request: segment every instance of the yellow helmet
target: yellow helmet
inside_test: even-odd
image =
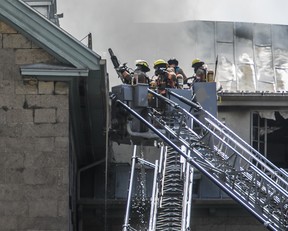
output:
[[[197,66],[201,66],[205,63],[204,62],[197,58],[192,61],[192,66],[193,68]]]
[[[139,66],[143,68],[143,71],[147,72],[150,71],[149,64],[148,65],[147,61],[143,60],[136,60],[136,66]]]
[[[154,69],[155,69],[159,67],[167,67],[168,65],[168,64],[165,60],[161,59],[159,59],[155,61],[154,64]]]

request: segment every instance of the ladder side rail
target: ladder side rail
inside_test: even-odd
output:
[[[208,131],[215,137],[226,145],[226,147],[230,148],[233,152],[233,153],[238,155],[238,158],[241,158],[247,166],[255,171],[267,180],[273,185],[276,190],[283,192],[281,193],[287,194],[286,190],[285,190],[273,181],[268,175],[264,174],[264,172],[259,169],[249,160],[235,149],[231,145],[227,143],[228,142],[220,137],[208,127],[195,117],[184,109],[180,107],[177,107],[177,110],[181,110],[190,115],[190,117],[194,119],[194,122],[198,123],[200,125]],[[188,148],[190,149],[191,148],[189,144],[180,136],[177,136],[177,133],[167,126],[162,124],[163,128],[171,135],[179,141]]]
[[[287,175],[283,174],[283,173],[280,169],[275,166],[269,164],[270,160],[269,162],[265,157],[260,159],[252,153],[245,147],[237,141],[233,139],[230,135],[225,133],[225,131],[224,131],[214,123],[208,120],[207,120],[213,127],[217,129],[217,131],[224,135],[225,136],[234,143],[243,151],[251,158],[250,160],[255,162],[257,163],[252,163],[258,167],[268,175],[270,175],[270,178],[273,179],[273,177],[277,178],[273,181],[277,181],[277,180],[281,181],[284,185],[281,186],[285,189],[287,189],[288,187],[288,181]],[[282,173],[281,175],[278,173]],[[264,162],[262,161],[265,160]]]
[[[266,158],[249,144],[245,141],[229,128],[210,113],[202,108],[201,105],[195,103],[190,100],[186,99],[185,97],[181,96],[174,92],[168,89],[168,93],[174,96],[180,100],[182,102],[194,108],[202,111],[218,124],[220,125],[221,129],[223,129],[228,133],[229,131],[234,138],[232,139],[238,140],[239,143],[242,143],[242,145],[247,147],[248,151],[250,149],[253,156],[259,159],[272,169],[274,169],[275,175],[282,174],[279,176],[285,178],[285,181],[288,182],[288,178],[287,174],[283,174],[283,171],[282,171],[270,161]]]
[[[233,153],[237,154],[239,157],[245,161],[245,163],[249,165],[249,168],[253,169],[256,172],[264,178],[268,180],[272,185],[280,191],[281,191],[288,196],[288,192],[281,187],[277,184],[267,175],[262,172],[264,171],[261,171],[248,159],[233,147],[225,140],[208,127],[195,117],[184,109],[182,109],[192,116],[196,122],[210,132],[210,134],[214,136],[214,138],[218,139],[219,140],[233,151]]]
[[[274,175],[276,174],[278,176],[284,178],[286,183],[284,184],[288,184],[288,175],[283,174],[283,172],[275,165],[258,151],[245,141],[229,128],[224,124],[212,115],[207,111],[203,110],[204,113],[209,116],[210,119],[213,120],[215,125],[217,124],[219,131],[223,131],[224,129],[224,135],[229,135],[231,139],[235,140],[239,146],[245,147],[246,153],[250,155],[255,161],[257,157],[259,163],[262,162],[261,166],[265,165],[273,171]]]
[[[186,155],[188,154],[183,153],[181,149],[156,128],[147,121],[136,112],[130,108],[130,107],[119,100],[116,100],[116,103],[120,104],[121,106],[129,112],[135,117],[140,120],[157,135],[166,143],[175,150],[181,155],[185,158],[196,168],[213,182],[224,191],[232,198],[237,201],[245,208],[254,215],[256,219],[257,219],[266,226],[269,230],[278,231],[279,229],[275,224],[270,222],[267,217],[262,214],[258,213],[251,204],[247,203],[246,204],[246,199],[241,196],[237,193],[233,191],[233,187],[232,189],[229,184],[223,184],[223,183],[220,179],[215,177],[210,171],[206,169],[193,158],[192,158]],[[193,153],[196,150],[192,150]]]
[[[288,177],[288,173],[285,169],[281,168],[280,169],[280,170],[284,176],[285,175],[287,177]]]
[[[262,155],[259,152],[259,155],[263,157],[261,159],[265,160],[268,164],[268,162],[274,167],[274,171],[267,168],[259,159],[256,159],[248,150],[247,153],[250,156],[263,167],[262,171],[265,170],[265,172],[269,171],[270,175],[270,179],[271,179],[275,182],[272,177],[274,176],[283,183],[286,185],[284,186],[281,184],[276,183],[285,190],[288,188],[288,183],[285,178],[284,180],[282,174],[280,177],[278,173],[282,171],[278,168],[269,161]],[[180,110],[185,113],[189,116],[195,121],[207,130],[208,130],[212,133],[215,134],[214,132],[205,125],[193,115],[189,112],[174,102],[174,104],[173,105],[173,101],[162,96],[161,95],[161,99],[165,98],[165,102],[169,102],[169,105],[173,107],[178,110]],[[251,149],[254,149],[233,132],[229,129],[227,128],[228,130],[232,132],[232,134],[235,134],[237,138],[239,138],[240,141]],[[227,127],[209,113],[206,111],[201,109],[204,113],[208,115],[212,118],[220,123],[226,128]],[[175,96],[177,95],[177,96],[182,97],[175,93],[171,91],[167,91]],[[154,92],[155,97],[156,96],[157,98],[159,94],[158,94]],[[187,101],[189,102],[186,98],[181,97],[185,99],[185,103]],[[243,157],[242,153],[236,152],[238,153]],[[192,102],[190,102],[190,103],[194,103]]]
[[[279,209],[280,211],[284,205],[285,207],[285,198],[288,198],[287,192],[281,188],[276,184],[271,184],[271,179],[268,177],[261,171],[257,168],[247,159],[242,157],[241,161],[246,163],[242,163],[242,165],[244,164],[248,166],[246,172],[242,169],[243,173],[241,174],[245,174],[247,179],[251,178],[250,173],[248,172],[253,171],[255,172],[251,174],[257,175],[257,179],[260,179],[254,184],[255,185],[246,183],[245,187],[248,188],[252,189],[253,186],[253,190],[251,190],[251,194],[248,193],[240,187],[238,185],[239,193],[246,197],[244,198],[248,198],[255,204],[260,204],[260,202],[264,205],[267,204],[272,203],[269,197],[264,198],[264,199],[262,197],[262,202],[260,201],[259,201],[257,197],[253,197],[253,196],[252,192],[256,192],[260,190],[258,186],[258,182],[263,181],[264,183],[264,187],[270,189],[266,191],[268,196],[268,193],[275,193],[274,197],[273,195],[273,200],[278,201],[278,205],[275,210],[279,211]],[[274,219],[274,222],[278,222],[279,219],[281,223],[285,220],[284,216],[280,213],[279,217],[275,217],[275,215],[273,215],[273,211],[267,210],[266,215],[272,219]],[[225,142],[227,146],[228,146],[232,149],[234,148],[232,147]],[[217,133],[213,135],[217,136]],[[265,204],[264,202],[263,204],[263,200],[264,200]],[[240,156],[239,153],[238,156]],[[224,171],[226,170],[225,168]]]
[[[259,175],[261,176],[260,178],[263,182],[263,178],[267,178],[265,180],[265,187],[271,185],[271,179],[269,178],[261,171],[252,164],[252,165],[246,158],[242,160],[242,162],[245,161],[245,165],[247,165],[251,172],[251,168],[254,169],[252,170],[257,172],[253,174]],[[249,197],[251,201],[257,202],[257,198],[247,195],[247,193],[240,188],[244,193],[244,194],[242,193],[245,198]],[[274,185],[270,191],[274,191],[275,189],[279,191],[278,185]],[[248,171],[246,174],[245,172],[247,180],[248,179],[251,178],[249,175]],[[179,141],[182,139],[176,136],[178,135],[174,133],[171,134],[174,135],[175,138],[179,138]],[[275,200],[280,200],[276,198],[281,198],[281,194],[280,196],[277,195],[277,196],[278,197],[274,196]],[[268,211],[268,216],[272,218],[270,213],[269,212],[271,211]],[[246,187],[253,187],[250,185],[246,185]],[[170,131],[172,130],[168,128],[165,130]],[[254,191],[257,191],[257,188],[254,188]],[[237,155],[241,157],[241,154],[239,154]],[[231,149],[233,149],[234,148],[230,146]],[[283,190],[280,194],[282,193],[283,195]],[[210,129],[208,128],[206,127],[206,129]],[[217,134],[213,134],[216,135],[217,137]],[[257,185],[253,186],[256,187]],[[227,144],[227,143],[225,144],[228,146]],[[234,152],[235,154],[235,149]],[[281,189],[279,190],[281,191]],[[279,194],[279,192],[277,193]],[[223,143],[223,140],[222,141]],[[242,157],[243,159],[243,156]],[[286,197],[287,199],[287,196]]]

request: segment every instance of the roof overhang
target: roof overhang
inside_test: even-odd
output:
[[[34,64],[30,65],[24,65],[20,67],[20,72],[24,80],[25,79],[34,78],[36,79],[46,81],[44,80],[51,81],[71,81],[73,78],[78,77],[88,77],[89,73],[89,70],[87,69],[72,68],[72,67],[54,65],[40,64]]]
[[[0,0],[0,19],[14,28],[38,45],[55,57],[61,62],[68,65],[72,65],[78,68],[85,68],[95,70],[99,70],[100,66],[99,64],[101,57],[65,31],[59,27],[21,0]]]
[[[218,107],[233,106],[235,106],[240,107],[238,106],[247,107],[256,107],[261,106],[268,107],[288,107],[288,93],[286,92],[282,92],[272,93],[268,92],[250,93],[245,93],[241,92],[243,93],[218,93]]]

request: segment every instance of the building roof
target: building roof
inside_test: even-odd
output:
[[[234,106],[238,107],[242,106],[247,107],[256,107],[260,106],[271,107],[282,107],[287,108],[288,96],[288,92],[270,92],[266,91],[268,92],[222,92],[218,93],[218,106],[222,107],[229,106]]]
[[[64,64],[74,66],[75,68],[97,70],[101,69],[99,64],[101,57],[65,31],[26,3],[21,0],[0,0],[0,19],[20,32],[40,47],[44,49]]]

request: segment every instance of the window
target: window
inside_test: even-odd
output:
[[[252,121],[253,127],[251,136],[252,138],[252,146],[257,150],[264,155],[277,166],[283,168],[288,168],[288,113],[279,111],[273,112],[275,111],[259,111],[252,113]]]

